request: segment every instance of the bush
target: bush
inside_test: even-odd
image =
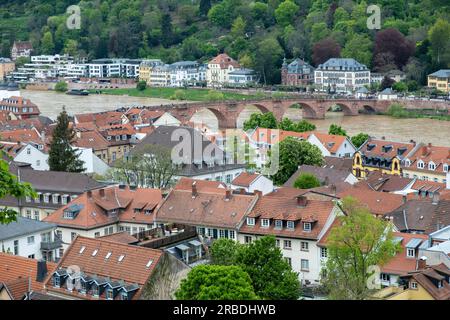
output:
[[[210,90],[206,96],[206,99],[209,101],[220,101],[224,100],[224,96],[223,93],[215,90]]]
[[[404,109],[403,105],[397,103],[393,103],[388,109],[387,114],[390,116],[397,118],[401,118],[408,117],[408,111]]]
[[[62,81],[58,82],[55,86],[55,91],[60,92],[66,92],[68,89],[68,85],[65,81]]]
[[[319,180],[314,174],[308,173],[301,173],[297,178],[294,183],[294,187],[300,189],[307,189],[319,187],[321,184]]]
[[[186,92],[183,90],[176,90],[172,96],[170,96],[170,99],[173,100],[186,100]]]
[[[147,88],[147,84],[146,81],[145,81],[142,80],[138,82],[136,88],[138,89],[136,90],[143,91]]]

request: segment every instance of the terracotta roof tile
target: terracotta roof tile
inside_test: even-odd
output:
[[[233,185],[245,187],[249,187],[252,182],[257,179],[260,175],[260,174],[251,173],[245,172],[243,172],[239,174],[232,182]]]

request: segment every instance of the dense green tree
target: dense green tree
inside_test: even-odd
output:
[[[395,81],[387,76],[384,76],[380,85],[380,91],[381,91],[387,88],[392,88],[392,87],[395,82]]]
[[[236,257],[236,253],[240,245],[239,243],[230,239],[222,238],[213,242],[213,243],[210,249],[211,259],[212,264],[223,265],[232,265],[237,264]]]
[[[54,45],[52,33],[49,31],[45,33],[42,38],[41,47],[42,54],[47,54],[49,55],[54,54],[55,45]]]
[[[347,196],[342,201],[341,206],[346,215],[338,217],[340,223],[332,228],[327,240],[328,255],[322,278],[324,287],[328,290],[330,299],[347,300],[361,300],[370,298],[371,288],[368,284],[375,285],[372,280],[379,281],[379,274],[375,274],[371,266],[381,266],[394,256],[399,250],[399,245],[394,243],[391,224],[385,220],[376,218],[366,207],[355,199]]]
[[[240,16],[234,20],[231,28],[231,32],[232,36],[237,37],[241,37],[245,35],[246,25],[246,23],[244,19]]]
[[[272,112],[267,112],[269,113],[255,113],[251,114],[250,118],[244,122],[243,127],[245,131],[257,128],[258,127],[262,128],[273,129],[277,128],[277,121],[275,117]]]
[[[331,124],[328,131],[328,134],[333,135],[338,135],[347,136],[347,134],[345,130],[340,126],[336,124]]]
[[[372,42],[368,36],[361,35],[355,34],[345,45],[342,51],[342,57],[347,58],[353,58],[359,62],[366,65],[366,66],[370,67],[372,56]]]
[[[312,131],[316,130],[316,126],[306,120],[301,120],[295,124],[295,129],[292,131],[301,132],[305,132]]]
[[[297,273],[293,272],[291,267],[284,258],[280,249],[276,245],[276,241],[274,236],[265,236],[247,245],[241,246],[237,251],[236,260],[239,266],[250,275],[255,293],[262,299],[287,300],[295,300],[299,298],[301,291]]]
[[[397,82],[392,85],[392,89],[395,91],[400,92],[404,92],[408,90],[408,87],[406,83],[401,81],[399,82]]]
[[[244,272],[241,267],[235,266],[205,265],[200,265],[193,268],[189,273],[187,278],[182,280],[181,284],[178,290],[175,294],[176,298],[180,300],[253,300],[257,299],[248,273]]]
[[[294,183],[293,187],[300,189],[308,189],[318,187],[321,185],[320,181],[314,174],[305,172],[307,173],[301,173],[297,178]]]
[[[205,16],[206,16],[211,8],[211,0],[200,0],[199,9],[199,11],[200,15]]]
[[[442,19],[438,19],[428,32],[428,36],[430,40],[430,52],[432,57],[435,62],[436,66],[446,68],[450,68],[450,23],[446,20]]]
[[[351,141],[353,145],[357,148],[359,148],[364,142],[368,140],[369,136],[368,134],[364,133],[360,133],[356,135],[352,137],[351,136]]]
[[[82,172],[85,170],[83,161],[79,159],[79,151],[71,145],[75,138],[75,134],[67,113],[64,108],[57,119],[57,123],[53,132],[52,139],[50,147],[48,163],[51,171]]]
[[[138,82],[136,86],[137,90],[142,91],[143,91],[147,88],[147,84],[146,81],[142,80]]]
[[[298,7],[292,0],[284,0],[278,7],[275,11],[275,16],[276,20],[280,25],[284,27],[290,24],[293,24],[294,20],[295,17],[299,9],[299,5]]]
[[[34,198],[36,195],[31,185],[28,183],[21,182],[18,177],[9,172],[9,167],[8,162],[4,160],[9,156],[1,150],[0,151],[0,199],[7,197],[13,197],[17,199],[22,199],[26,197]],[[18,213],[14,210],[7,207],[2,207],[4,208],[0,208],[0,224],[7,224],[16,221]]]
[[[323,161],[322,153],[318,147],[306,141],[301,141],[292,137],[288,137],[273,148],[278,148],[279,155],[278,164],[279,162],[278,171],[271,177],[275,185],[281,185],[285,183],[298,168],[298,166],[306,164],[309,165],[315,165],[319,166],[322,165]],[[268,166],[272,165],[270,162]]]
[[[276,39],[270,37],[265,39],[258,43],[255,54],[255,68],[262,76],[262,82],[266,84],[269,83],[279,83],[280,75],[279,67],[281,63],[283,56],[283,50],[279,43]]]

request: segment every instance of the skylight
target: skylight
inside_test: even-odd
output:
[[[110,252],[108,252],[105,258],[105,259],[109,259],[109,257],[110,257],[112,253]]]
[[[152,265],[153,261],[151,258],[146,265],[146,268],[148,268]]]
[[[120,262],[123,260],[125,256],[124,255],[120,255],[118,259],[119,263]]]
[[[79,253],[82,254],[84,252],[85,248],[85,246],[82,246],[80,249]]]
[[[99,249],[95,249],[92,254],[92,256],[95,256],[97,254],[98,250]]]

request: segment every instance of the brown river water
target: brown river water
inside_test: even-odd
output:
[[[450,147],[450,121],[446,121],[427,119],[398,119],[385,116],[375,115],[343,116],[342,112],[328,112],[325,119],[317,120],[308,120],[317,126],[318,131],[327,132],[330,124],[335,123],[343,127],[350,136],[362,132],[378,138],[384,137],[392,140],[406,142],[412,139],[416,141]],[[74,96],[52,92],[22,90],[21,94],[39,106],[42,114],[55,119],[64,105],[69,114],[96,112],[111,110],[126,106],[140,106],[144,105],[157,107],[162,104],[172,104],[171,100],[122,96],[102,95]],[[208,110],[203,110],[198,112],[192,117],[192,121],[204,123],[213,129],[217,129],[218,123],[214,115]],[[242,127],[243,122],[254,112],[259,112],[255,106],[248,106],[241,114],[237,121],[238,127]],[[287,111],[286,116],[293,120],[301,119],[301,109],[291,109]]]

